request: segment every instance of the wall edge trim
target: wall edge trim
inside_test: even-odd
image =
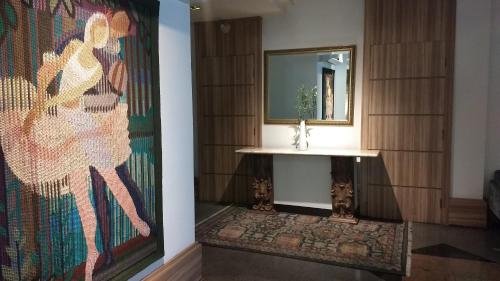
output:
[[[191,245],[175,256],[170,260],[145,278],[143,279],[146,281],[193,281],[197,281],[201,280],[202,252],[202,245],[196,242]]]

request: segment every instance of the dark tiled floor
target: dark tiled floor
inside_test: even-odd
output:
[[[381,280],[372,273],[329,265],[293,259],[267,255],[203,246],[203,265],[202,272],[203,280],[208,281],[268,281],[275,280],[298,281],[326,281],[341,280],[345,281],[362,280],[372,281],[373,280]]]
[[[500,263],[500,228],[485,230],[486,229],[469,228],[450,226],[423,224],[414,224],[413,239],[413,249],[418,249],[439,244],[446,244],[486,259]]]
[[[459,259],[470,260],[484,262],[493,262],[480,256],[467,252],[455,247],[451,246],[447,244],[438,244],[436,245],[415,249],[413,250],[413,254],[421,255],[426,256],[430,256]]]
[[[446,258],[438,256],[414,255],[412,259],[412,274],[409,278],[405,278],[405,281],[437,281],[441,280],[450,281],[493,281],[500,280],[500,265],[493,262],[483,262],[475,260],[450,258]]]
[[[415,252],[412,258],[412,276],[406,281],[437,281],[442,280],[459,281],[487,281],[493,281],[500,280],[500,251],[494,250],[500,248],[500,230],[488,230],[421,224],[414,224],[413,241],[413,248]],[[378,276],[370,272],[299,260],[247,252],[209,247],[203,247],[203,278],[207,281],[262,281],[266,280],[303,281],[355,281],[388,280],[387,276]]]

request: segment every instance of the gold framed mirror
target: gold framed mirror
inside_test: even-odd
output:
[[[264,52],[264,118],[265,124],[298,124],[298,116],[296,108],[297,92],[302,86],[308,89],[316,88],[317,93],[314,101],[314,109],[308,119],[307,123],[313,125],[334,125],[353,126],[356,47],[353,44],[349,46],[280,50],[268,50]]]

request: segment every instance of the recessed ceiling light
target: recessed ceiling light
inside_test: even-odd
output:
[[[196,11],[201,10],[201,6],[197,5],[191,5],[190,8],[192,11]]]

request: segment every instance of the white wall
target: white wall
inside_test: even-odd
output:
[[[481,199],[483,195],[486,155],[487,116],[488,102],[491,16],[491,0],[478,1],[472,0],[457,0],[457,11],[455,57],[455,81],[454,86],[453,121],[451,178],[451,196],[457,198],[466,198]]]
[[[136,276],[131,280],[139,280],[195,242],[194,230],[193,146],[192,148],[193,130],[191,74],[190,17],[188,4],[175,0],[161,0],[160,12],[159,42],[161,113],[162,130],[163,200],[164,245],[165,253],[164,259],[155,263]]]
[[[191,55],[192,61],[191,59],[192,73],[192,85],[193,117],[193,138],[194,160],[194,176],[199,178],[199,164],[198,159],[199,161],[198,138],[198,118],[197,105],[198,107],[197,95],[196,72],[197,74],[196,63],[195,43],[194,28],[194,23],[191,23]]]
[[[263,50],[302,48],[349,45],[354,44],[357,48],[356,61],[354,126],[350,127],[332,126],[313,126],[309,143],[311,147],[322,148],[334,147],[353,148],[360,148],[361,125],[360,127],[361,111],[362,77],[364,14],[364,0],[296,0],[294,5],[290,6],[284,14],[263,17]],[[327,157],[309,158],[295,158],[276,156],[274,162],[275,202],[318,207],[314,204],[302,204],[307,203],[325,204],[330,208],[328,192],[331,180],[329,172],[330,162]],[[263,125],[263,146],[271,147],[292,146],[294,131],[293,127],[286,125]],[[304,197],[305,192],[308,196]]]
[[[263,50],[269,50],[316,47],[348,45],[355,44],[357,48],[356,69],[354,126],[350,127],[330,126],[314,126],[309,139],[310,145],[314,147],[335,147],[360,148],[360,134],[362,75],[364,15],[364,0],[347,1],[341,0],[295,0],[296,4],[289,7],[285,13],[281,14],[263,17]],[[263,125],[263,146],[291,146],[294,130],[288,126],[275,125]]]
[[[456,42],[455,47],[455,73],[453,115],[451,179],[451,196],[457,198],[466,198],[479,199],[483,197],[484,185],[496,169],[500,168],[500,0],[457,0]],[[351,1],[333,0],[297,0],[295,5],[290,7],[285,14],[264,17],[263,26],[263,50],[299,48],[353,44],[357,44],[354,127],[314,126],[309,139],[310,147],[335,147],[360,148],[360,119],[362,87],[363,17],[364,8],[362,0]],[[298,195],[305,189],[312,194],[307,200],[323,204],[330,176],[316,167],[306,167],[304,158],[292,158],[276,157],[275,162],[276,201],[295,201],[296,205],[304,205]],[[273,125],[263,125],[263,145],[272,147],[281,146],[291,146],[294,131],[291,126]],[[327,159],[316,159],[329,166]],[[311,179],[306,183],[302,182],[304,178]]]
[[[347,85],[347,81],[348,77],[347,78],[348,63],[344,62],[335,66],[334,92],[334,120],[345,120],[348,118],[347,114],[346,105],[347,97],[346,93],[348,93]]]
[[[492,18],[491,48],[490,63],[490,82],[488,104],[487,146],[486,151],[486,164],[485,179],[486,183],[492,178],[494,170],[500,170],[500,0],[493,0],[491,12]]]

